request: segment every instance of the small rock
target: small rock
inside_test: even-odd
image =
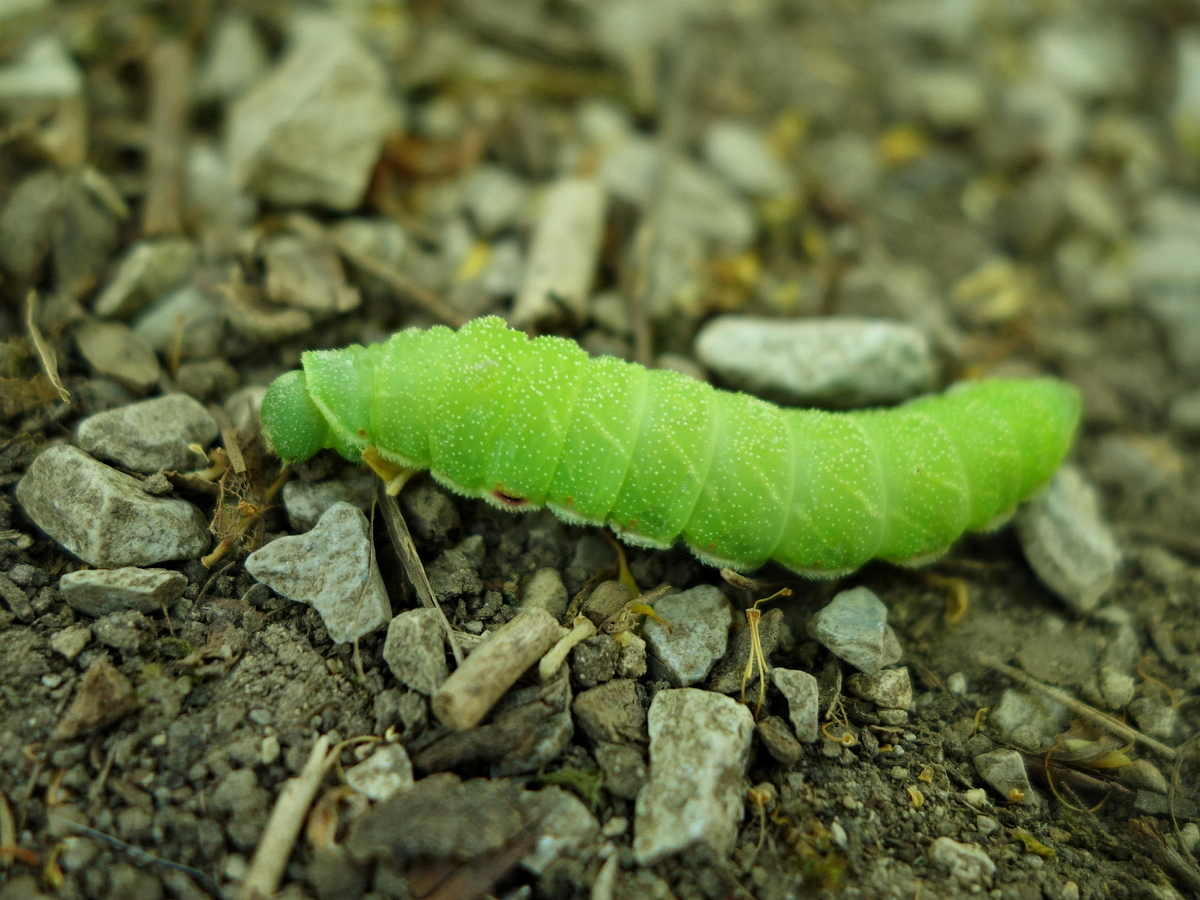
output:
[[[616,676],[617,663],[621,650],[614,638],[607,634],[598,634],[584,640],[571,651],[570,658],[571,673],[580,688],[590,688],[610,680]],[[624,677],[641,677],[625,675]]]
[[[1166,777],[1150,760],[1144,758],[1133,760],[1127,765],[1120,767],[1116,773],[1122,783],[1139,790],[1149,791],[1161,794],[1168,794],[1169,787]]]
[[[55,727],[52,736],[55,740],[70,740],[118,721],[137,707],[137,701],[133,687],[128,678],[111,664],[106,656],[100,656],[93,662],[84,675],[71,705]]]
[[[936,371],[929,341],[921,330],[891,320],[844,318],[785,320],[730,315],[715,318],[700,330],[695,343],[696,356],[725,384],[769,399],[800,406],[843,407],[877,406],[898,402],[934,388]]]
[[[346,771],[346,783],[352,788],[364,794],[373,802],[385,801],[402,791],[411,788],[414,782],[412,765],[405,748],[397,743],[390,743],[378,748],[371,756]]]
[[[626,642],[621,648],[616,664],[615,677],[638,679],[647,673],[647,644],[640,636],[630,633]]]
[[[88,626],[76,624],[55,632],[49,639],[50,647],[69,661],[74,661],[92,639],[92,631]]]
[[[82,449],[97,457],[112,461],[125,468],[148,474],[163,470],[183,470],[203,467],[204,457],[188,447],[193,443],[205,448],[219,436],[219,425],[202,404],[186,394],[173,393],[99,413],[81,420],[77,430],[77,438]]]
[[[268,237],[262,249],[263,259],[266,270],[266,294],[274,302],[311,312],[319,319],[351,311],[360,305],[361,299],[357,289],[347,284],[344,268],[335,250],[326,243],[314,243],[296,234],[282,233]]]
[[[1021,798],[1020,802],[1028,804],[1036,804],[1039,798],[1031,786],[1022,756],[1018,751],[1009,749],[997,749],[974,757],[973,762],[980,775],[999,795],[1003,801],[1008,802]]]
[[[806,742],[816,741],[819,737],[819,716],[818,685],[817,678],[806,672],[775,667],[772,674],[774,683],[788,702],[790,720],[799,740]]]
[[[310,15],[299,17],[288,54],[267,77],[238,99],[229,114],[227,148],[233,183],[250,189],[266,199],[284,206],[316,204],[337,210],[350,210],[360,203],[386,138],[400,125],[402,114],[389,92],[387,72],[366,47],[332,16]]]
[[[391,620],[383,651],[384,658],[397,680],[414,690],[426,695],[432,695],[448,676],[449,672],[445,651],[443,627],[439,611],[431,608],[417,608],[400,613]]]
[[[1054,736],[1061,731],[1069,714],[1065,707],[1041,695],[1029,694],[1014,688],[1009,688],[1002,693],[1000,701],[988,715],[988,721],[997,731],[1002,738],[1030,751],[1041,751],[1052,744]]]
[[[81,354],[97,376],[109,377],[139,394],[146,393],[157,384],[162,373],[153,350],[127,326],[121,323],[89,320],[75,328],[74,337]]]
[[[1106,705],[1112,710],[1124,710],[1134,698],[1136,683],[1133,677],[1126,672],[1116,669],[1111,666],[1103,666],[1100,670],[1099,686]]]
[[[1116,20],[1097,17],[1085,20],[1087,25],[1058,20],[1043,28],[1033,41],[1037,62],[1056,84],[1073,97],[1083,100],[1092,100],[1130,93],[1136,83],[1136,54],[1128,33]]]
[[[143,613],[155,613],[169,606],[181,597],[189,581],[181,572],[156,568],[123,567],[115,569],[82,570],[66,574],[60,579],[59,590],[67,604],[77,611],[89,616],[100,617],[113,612],[133,610]]]
[[[898,640],[887,622],[887,606],[865,586],[838,593],[829,604],[810,618],[808,625],[809,635],[842,659],[869,675],[876,674],[884,667],[899,661],[902,653]]]
[[[1175,93],[1170,120],[1174,128],[1176,137],[1182,147],[1195,158],[1200,158],[1200,31],[1193,26],[1189,28],[1182,28],[1177,32],[1176,57],[1176,80]]]
[[[561,622],[567,612],[568,596],[560,574],[557,569],[547,567],[536,570],[525,583],[520,607],[524,609],[541,608]]]
[[[595,839],[600,829],[600,824],[580,799],[570,792],[555,786],[549,786],[537,792],[530,798],[531,804],[541,815],[539,823],[539,835],[533,850],[522,859],[522,865],[532,872],[541,875],[559,858],[576,854]]]
[[[575,699],[573,711],[580,728],[595,742],[642,744],[647,740],[646,723],[646,711],[638,694],[637,683],[630,679],[616,679],[580,693]]]
[[[507,169],[492,164],[484,164],[475,168],[467,178],[465,186],[465,204],[478,233],[484,237],[490,237],[516,223],[529,201],[529,188]]]
[[[351,823],[344,844],[356,860],[422,858],[464,861],[476,856],[500,851],[528,825],[522,809],[523,791],[511,780],[478,778],[463,782],[450,773],[439,773],[417,781],[412,788],[374,806]]]
[[[885,669],[874,675],[854,673],[847,678],[847,686],[851,693],[870,701],[883,709],[892,710],[907,710],[912,703],[912,690],[910,677],[907,668]]]
[[[31,520],[67,550],[92,566],[109,568],[153,564],[170,560],[195,558],[206,550],[211,540],[207,520],[197,508],[183,500],[155,497],[144,492],[139,481],[103,464],[71,445],[54,445],[38,456],[17,486],[16,495]]]
[[[732,618],[729,602],[716,586],[700,585],[685,592],[665,596],[654,603],[655,612],[671,626],[671,630],[661,622],[648,618],[642,631],[649,650],[662,665],[672,683],[679,686],[689,686],[704,680],[715,662],[725,654]]]
[[[795,190],[793,177],[770,148],[764,136],[746,125],[728,120],[720,120],[711,125],[705,137],[704,152],[707,162],[737,188],[753,196],[772,197],[790,194]]]
[[[777,716],[766,716],[757,723],[757,732],[767,750],[774,759],[785,766],[795,765],[802,754],[803,748],[783,719]]]
[[[153,349],[162,354],[172,353],[177,345],[182,356],[195,358],[212,357],[220,354],[223,329],[220,303],[195,284],[186,283],[151,303],[133,322],[134,333]]]
[[[241,95],[265,74],[269,67],[268,51],[249,16],[236,9],[223,12],[213,26],[207,51],[197,70],[194,89],[196,99],[204,101],[231,101]]]
[[[380,629],[392,619],[390,605],[373,552],[369,523],[361,510],[347,503],[338,502],[323,515],[315,528],[303,535],[282,537],[249,555],[244,563],[248,572],[284,597],[313,606],[322,619],[332,640],[342,644]]]
[[[181,238],[162,238],[139,241],[126,253],[112,279],[96,299],[94,309],[98,316],[128,320],[167,293],[187,277],[197,257],[197,250],[191,241]]]
[[[1169,417],[1172,428],[1185,437],[1193,440],[1200,437],[1200,391],[1193,391],[1178,396],[1173,399],[1170,408]],[[1198,130],[1198,139],[1200,139],[1200,130]]]
[[[604,774],[604,789],[615,797],[631,800],[635,800],[647,781],[647,766],[642,749],[625,744],[601,742],[594,746],[593,751],[597,761]]]
[[[1120,554],[1111,532],[1100,516],[1096,492],[1073,466],[1065,466],[1056,473],[1048,488],[1019,510],[1016,522],[1017,532],[1027,559],[1042,581],[1080,614],[1092,611],[1113,582]]]
[[[1133,701],[1128,708],[1140,729],[1150,736],[1163,741],[1173,741],[1180,725],[1179,710],[1177,706],[1168,705],[1153,697],[1142,697]]]
[[[945,836],[935,839],[929,851],[929,859],[932,864],[945,870],[958,881],[974,890],[978,890],[990,886],[996,870],[995,864],[978,845],[961,843]]]
[[[640,865],[649,865],[696,844],[704,844],[722,859],[734,850],[743,809],[745,793],[744,780],[754,728],[753,717],[747,708],[724,695],[690,688],[660,691],[654,698],[648,718],[650,741],[650,780],[637,798],[633,851]]]
[[[138,654],[142,652],[153,638],[154,626],[143,613],[133,610],[110,613],[96,620],[93,626],[95,637],[100,643],[118,650],[127,655]]]
[[[349,503],[366,512],[370,509],[374,496],[375,476],[368,472],[355,471],[348,473],[343,477],[316,482],[305,482],[294,479],[288,481],[283,487],[282,498],[290,526],[297,533],[311,530],[328,509],[338,502]]]

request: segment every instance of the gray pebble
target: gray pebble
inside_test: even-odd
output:
[[[1031,787],[1022,754],[1015,750],[1001,748],[974,757],[973,762],[978,773],[997,793],[1007,803],[1020,796],[1026,804],[1038,804],[1038,796]]]
[[[763,134],[739,122],[721,119],[710,126],[705,137],[704,153],[709,164],[740,190],[753,196],[770,197],[789,194],[794,190],[794,180],[791,173],[771,150]]]
[[[290,527],[296,532],[310,531],[330,507],[339,502],[349,503],[365,512],[370,510],[374,495],[375,477],[367,471],[347,472],[344,477],[317,482],[306,482],[294,478],[285,483],[282,492],[282,501],[287,514]]]
[[[89,320],[75,328],[74,337],[81,354],[95,375],[111,378],[136,393],[145,394],[156,385],[161,375],[159,364],[153,349],[127,326],[117,322]]]
[[[687,686],[698,683],[706,677],[716,661],[725,654],[732,617],[729,602],[717,588],[711,585],[700,585],[685,592],[662,597],[654,605],[655,612],[671,625],[671,631],[661,622],[648,618],[642,630],[649,650],[661,665],[674,685]]]
[[[628,633],[617,660],[615,673],[617,677],[637,679],[645,675],[647,668],[647,644],[643,638],[633,633]]]
[[[648,717],[650,766],[650,780],[637,798],[633,852],[640,865],[650,865],[698,843],[706,846],[721,859],[734,850],[744,807],[744,780],[754,728],[753,716],[745,706],[721,694],[690,688],[659,691],[652,703]]]
[[[536,570],[529,578],[525,584],[520,605],[522,609],[541,608],[561,622],[566,613],[568,601],[567,591],[557,569],[547,567]]]
[[[371,542],[370,525],[362,511],[348,503],[340,502],[330,507],[311,531],[302,535],[278,538],[247,557],[245,565],[249,573],[281,595],[312,606],[322,618],[332,640],[344,643],[378,630],[392,619],[390,605],[375,558]]]
[[[838,593],[829,604],[810,618],[808,625],[808,634],[837,656],[869,675],[877,674],[884,667],[899,661],[902,651],[894,632],[887,623],[887,606],[865,586]]]
[[[978,845],[961,843],[943,835],[932,842],[929,852],[929,861],[936,867],[947,872],[952,877],[973,891],[979,891],[991,884],[996,871],[995,863]]]
[[[81,448],[97,457],[112,461],[127,469],[148,474],[163,470],[182,470],[204,467],[204,457],[189,448],[192,443],[205,448],[219,436],[219,427],[212,415],[196,400],[184,393],[173,393],[92,415],[82,420],[77,427],[77,438]]]
[[[517,222],[529,201],[530,189],[506,168],[486,163],[475,167],[467,177],[465,185],[465,201],[467,209],[480,235],[484,237],[489,237]]]
[[[153,613],[169,606],[181,597],[188,580],[182,573],[166,569],[152,568],[123,567],[114,569],[81,570],[64,575],[59,582],[59,590],[67,604],[77,611],[97,618],[118,611],[134,610],[144,613]]]
[[[764,716],[757,724],[757,732],[764,745],[772,757],[777,761],[786,766],[790,766],[797,762],[802,754],[803,748],[784,720],[777,716]]]
[[[53,633],[49,640],[51,648],[69,661],[73,661],[84,649],[93,637],[92,629],[86,625],[76,624],[60,630]]]
[[[281,205],[317,204],[336,210],[350,210],[360,203],[384,142],[402,120],[400,109],[389,92],[387,72],[374,55],[332,16],[313,15],[297,17],[288,54],[266,77],[234,103],[227,121],[227,150],[233,182]]]
[[[345,777],[347,785],[363,794],[373,802],[384,801],[399,793],[412,787],[414,781],[412,765],[405,748],[400,743],[390,743],[378,748],[365,760],[346,770]]]
[[[383,651],[384,658],[397,680],[414,690],[430,696],[448,677],[449,671],[445,653],[443,626],[439,612],[430,608],[417,608],[400,613],[391,620]]]
[[[772,674],[774,684],[787,700],[790,720],[799,740],[806,742],[816,741],[819,736],[819,693],[817,679],[809,673],[798,670],[775,668]]]
[[[55,445],[47,449],[35,460],[19,483],[15,494],[31,520],[69,551],[92,566],[109,568],[154,564],[170,560],[195,558],[208,549],[211,539],[206,518],[194,505],[179,499],[154,497],[144,492],[139,481],[97,461],[72,445]]]
[[[898,402],[934,388],[936,372],[930,345],[923,332],[911,326],[889,320],[845,318],[827,318],[808,320],[784,320],[726,315],[712,320],[699,332],[695,346],[696,355],[725,384],[760,396],[802,406],[845,407],[870,406]]]
[[[1016,522],[1017,532],[1027,559],[1041,580],[1077,612],[1086,613],[1092,611],[1113,582],[1120,555],[1110,530],[1099,514],[1096,492],[1073,466],[1065,466],[1056,473],[1048,488],[1019,510]]]
[[[137,242],[124,256],[113,278],[96,299],[94,308],[96,315],[127,320],[164,295],[187,277],[196,259],[197,251],[191,241],[181,238],[162,238]]]
[[[593,752],[604,774],[604,789],[616,797],[634,801],[645,784],[647,777],[647,768],[643,749],[625,744],[601,742],[594,747]]]
[[[606,634],[598,634],[584,640],[571,651],[570,658],[571,673],[578,685],[583,688],[589,688],[610,680],[615,677],[617,662],[621,650],[613,636]]]
[[[910,676],[906,667],[896,669],[884,669],[873,675],[854,673],[847,678],[847,686],[850,692],[874,703],[879,707],[886,710],[907,710],[912,702],[912,690]]]
[[[1181,395],[1174,398],[1171,404],[1169,415],[1171,426],[1183,436],[1193,439],[1200,437],[1200,391],[1193,391]]]
[[[988,723],[996,729],[1001,738],[1033,752],[1041,751],[1053,743],[1054,736],[1062,731],[1068,716],[1066,708],[1044,696],[1026,693],[1014,688],[1009,688],[1004,691],[998,704],[988,713]]]
[[[636,682],[630,679],[615,679],[580,693],[574,700],[573,711],[580,728],[594,742],[633,744],[642,744],[647,740],[646,723],[646,711],[639,696]]]

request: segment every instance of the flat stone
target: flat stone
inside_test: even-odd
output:
[[[884,667],[900,660],[902,653],[898,640],[887,622],[887,606],[865,586],[838,593],[829,604],[811,617],[808,624],[809,635],[842,659],[869,675],[877,673]]]
[[[732,618],[729,602],[717,588],[711,585],[700,585],[684,592],[663,597],[654,604],[655,612],[671,626],[670,630],[661,622],[648,618],[642,630],[649,651],[661,664],[672,683],[679,686],[689,686],[700,682],[708,675],[715,662],[725,654]]]
[[[154,568],[123,567],[115,569],[81,570],[64,575],[59,581],[59,590],[67,604],[77,611],[89,616],[100,617],[113,612],[134,610],[143,613],[154,613],[170,605],[180,598],[188,583],[188,578],[178,571]]]
[[[153,349],[126,325],[116,322],[89,320],[75,328],[74,337],[81,354],[96,375],[109,377],[139,394],[146,394],[156,385],[161,375],[161,369]]]
[[[1016,521],[1017,532],[1027,559],[1041,580],[1078,613],[1091,612],[1113,583],[1121,555],[1111,531],[1100,515],[1098,498],[1094,489],[1073,466],[1064,466],[1056,474],[1047,489],[1034,498],[1019,511]]]
[[[445,640],[440,613],[432,608],[417,608],[400,613],[391,620],[383,650],[383,657],[397,680],[414,690],[431,696],[450,674],[445,654]]]
[[[894,710],[907,710],[912,702],[912,689],[910,676],[907,668],[881,670],[873,676],[860,673],[851,673],[847,679],[847,686],[851,693],[870,701],[883,709]]]
[[[1000,748],[974,757],[973,762],[980,775],[1000,796],[1003,801],[1011,802],[1018,797],[1022,798],[1021,803],[1036,804],[1038,799],[1030,784],[1023,757],[1018,751],[1004,748]]]
[[[573,711],[580,728],[595,742],[642,744],[647,740],[647,713],[638,694],[636,682],[630,679],[615,679],[580,693],[575,699]]]
[[[830,408],[887,405],[932,390],[935,384],[936,368],[930,343],[925,334],[917,328],[890,320],[842,317],[790,321],[728,314],[711,320],[697,335],[695,346],[696,357],[726,385],[787,404]]]
[[[17,486],[16,496],[30,519],[67,550],[92,566],[108,568],[144,565],[198,557],[208,548],[211,538],[206,517],[195,506],[183,500],[151,496],[142,490],[140,481],[103,464],[72,445],[57,445],[47,448],[32,464]]]
[[[961,843],[944,836],[935,839],[929,850],[929,859],[932,864],[945,871],[958,881],[974,890],[980,890],[990,885],[995,874],[996,866],[990,858],[978,845]]]
[[[315,528],[306,534],[279,538],[248,556],[245,565],[250,574],[284,597],[311,605],[321,617],[333,641],[344,643],[378,630],[392,619],[390,604],[373,552],[369,523],[361,510],[347,503],[335,503],[322,517]]]
[[[97,457],[112,461],[127,469],[148,474],[161,470],[180,470],[204,468],[205,457],[189,448],[193,444],[206,447],[219,437],[218,423],[200,402],[184,393],[173,393],[98,413],[82,420],[77,427],[77,439],[82,449]]]
[[[191,241],[181,238],[160,238],[136,242],[124,256],[113,277],[96,299],[94,310],[98,316],[127,320],[166,294],[187,277],[197,257],[196,247]]]
[[[637,798],[633,852],[640,865],[650,865],[696,844],[706,845],[720,858],[726,858],[734,850],[744,806],[745,788],[744,781],[754,727],[753,716],[745,706],[721,694],[689,688],[661,691],[654,697],[648,717],[650,740],[650,780]]]
[[[799,740],[807,742],[816,741],[819,737],[819,713],[818,682],[816,678],[807,672],[781,668],[775,668],[772,673],[773,682],[788,702],[790,720]]]
[[[368,758],[347,770],[345,774],[347,785],[364,794],[373,802],[385,801],[404,790],[411,788],[414,782],[412,764],[404,747],[396,742],[378,747]]]
[[[288,53],[279,65],[234,104],[229,115],[227,148],[233,184],[252,190],[267,200],[286,206],[316,204],[338,210],[351,210],[360,203],[385,141],[402,120],[399,106],[389,92],[387,71],[369,50],[332,16],[308,15],[297,17]]]

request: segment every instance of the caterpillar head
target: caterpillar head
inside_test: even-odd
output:
[[[308,459],[332,443],[332,435],[328,423],[310,397],[302,370],[295,370],[282,375],[273,382],[263,399],[261,413],[264,433],[271,448],[287,464]]]

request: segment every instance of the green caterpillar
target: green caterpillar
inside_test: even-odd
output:
[[[302,368],[274,381],[262,403],[263,430],[277,455],[291,463],[330,447],[352,461],[372,446],[381,458],[408,469],[428,469],[448,489],[515,511],[547,506],[568,523],[609,524],[627,543],[665,549],[681,539],[706,563],[749,572],[772,559],[799,573],[829,577],[851,572],[873,558],[917,566],[938,557],[964,532],[992,529],[1051,477],[1069,449],[1081,413],[1078,391],[1058,379],[992,380],[963,384],[942,395],[917,399],[894,409],[840,413],[782,408],[744,394],[723,391],[672,371],[652,370],[610,357],[589,357],[575,342],[555,337],[529,338],[493,316],[453,329],[405,330],[379,345],[304,353]]]

